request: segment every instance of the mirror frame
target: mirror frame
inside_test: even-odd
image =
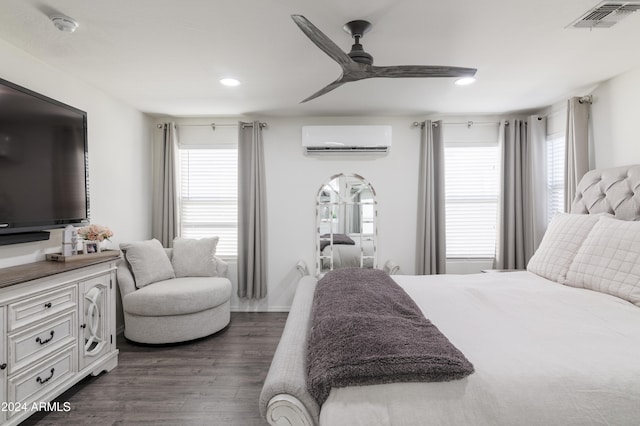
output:
[[[360,268],[364,267],[365,261],[372,264],[372,268],[377,269],[377,239],[378,227],[377,223],[378,215],[376,193],[372,185],[364,178],[360,175],[353,173],[339,173],[332,176],[321,185],[316,195],[316,236],[315,240],[316,256],[316,275],[321,276],[325,273],[334,269],[333,246],[333,226],[329,226],[329,239],[330,255],[324,255],[320,249],[321,245],[321,241],[327,241],[327,238],[321,238],[322,234],[321,231],[322,225],[328,223],[323,214],[328,207],[330,210],[330,221],[341,211],[345,211],[347,206],[361,205],[353,200],[354,194],[346,197],[338,191],[332,190],[338,197],[337,201],[326,200],[326,187],[331,187],[331,184],[334,180],[342,178],[359,180],[371,193],[372,202],[363,204],[371,204],[373,208],[373,213],[371,221],[373,228],[373,232],[364,237],[360,231],[360,239],[356,242],[360,248]],[[365,255],[363,244],[366,241],[372,241],[372,251],[371,255]],[[329,260],[331,266],[323,269],[323,262]]]

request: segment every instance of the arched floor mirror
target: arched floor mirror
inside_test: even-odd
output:
[[[316,207],[317,218],[316,247],[316,274],[321,275],[335,269],[351,267],[372,268],[377,268],[377,202],[374,188],[363,177],[356,174],[341,173],[333,176],[321,186],[317,194]]]

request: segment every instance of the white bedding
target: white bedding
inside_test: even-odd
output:
[[[322,426],[429,425],[640,425],[640,308],[621,299],[594,291],[563,286],[527,272],[465,275],[392,276],[416,301],[426,315],[474,364],[476,371],[466,379],[452,382],[392,384],[334,389],[321,409],[320,422]]]
[[[328,270],[331,266],[330,256],[333,249],[333,265],[334,269],[353,267],[361,267],[361,258],[363,251],[358,242],[354,245],[338,244],[334,244],[333,247],[329,246],[325,247],[322,253],[323,259],[323,268]],[[373,241],[364,241],[364,256],[372,256],[373,252]],[[363,267],[368,268],[373,268],[373,259],[370,257],[365,258]]]

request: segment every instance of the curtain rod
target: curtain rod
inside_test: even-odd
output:
[[[426,125],[426,121],[422,121],[420,122],[414,122],[411,124],[415,127],[425,128],[423,127]],[[438,127],[438,123],[436,122],[432,122],[432,126],[434,127]]]
[[[578,101],[581,104],[585,103],[592,104],[593,100],[592,95],[588,95],[586,96],[580,97]]]
[[[470,127],[474,125],[495,125],[500,124],[500,123],[499,119],[498,121],[484,122],[476,122],[472,121],[460,122],[443,122],[443,124],[448,125],[465,125],[468,127]],[[508,121],[505,122],[508,123]]]
[[[219,124],[212,123],[208,124],[177,124],[177,126],[194,127],[211,127],[214,131],[218,127],[238,127],[238,124]],[[244,123],[241,128],[253,127],[253,123]],[[157,129],[162,129],[166,127],[166,123],[164,124],[157,124]],[[266,128],[268,123],[264,122],[260,122],[259,125],[262,128]]]
[[[488,122],[480,122],[468,121],[466,122],[443,122],[444,125],[465,125],[469,128],[474,125],[495,125],[500,124],[500,121]],[[424,127],[426,123],[426,121],[421,121],[423,122],[413,122],[413,126],[416,127]],[[505,125],[509,125],[509,121],[505,121]],[[431,123],[435,126],[437,126],[437,122]]]

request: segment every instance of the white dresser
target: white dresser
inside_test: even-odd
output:
[[[73,410],[68,402],[50,403],[59,395],[89,374],[94,375],[111,370],[117,366],[118,351],[115,343],[115,274],[117,257],[84,260],[62,263],[46,261],[0,269],[0,330],[2,334],[0,341],[0,425],[15,425],[39,410]]]

